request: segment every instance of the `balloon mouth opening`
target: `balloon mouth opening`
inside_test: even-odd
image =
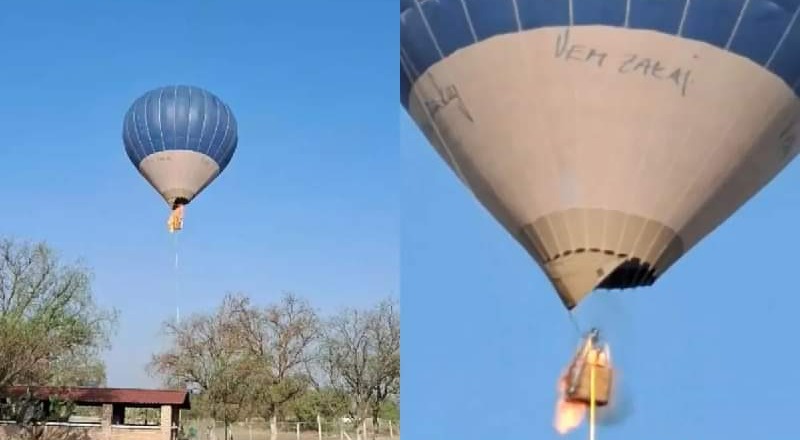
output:
[[[652,263],[641,258],[611,250],[589,249],[581,248],[576,250],[567,250],[544,263],[544,268],[566,308],[570,310],[574,309],[587,295],[596,290],[623,290],[652,285],[657,279],[657,270]]]
[[[655,268],[649,263],[643,261],[638,258],[631,258],[621,264],[598,284],[597,288],[609,290],[614,289],[623,289],[648,286],[652,285],[656,280]]]
[[[172,209],[174,210],[182,206],[189,204],[189,200],[183,197],[178,197],[173,201],[172,205]]]

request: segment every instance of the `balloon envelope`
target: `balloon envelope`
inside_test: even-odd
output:
[[[236,120],[230,108],[216,96],[200,88],[189,86],[168,86],[149,91],[135,101],[126,114],[123,126],[123,139],[127,155],[140,172],[170,205],[189,203],[227,167],[237,147],[238,137]]]
[[[401,18],[401,102],[441,156],[483,204],[543,268],[567,308],[572,308],[595,288],[627,288],[652,284],[661,274],[772,179],[797,154],[798,82],[800,75],[800,1],[792,0],[442,0],[402,2]]]

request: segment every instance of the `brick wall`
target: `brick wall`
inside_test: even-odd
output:
[[[164,404],[161,408],[160,426],[138,426],[112,425],[112,404],[103,404],[101,421],[98,425],[72,424],[49,424],[45,427],[47,440],[54,440],[174,440],[172,425],[178,425],[179,410],[173,413],[173,407]],[[18,426],[12,423],[6,423],[0,422],[0,440],[18,440],[20,430]]]
[[[169,440],[169,437],[164,437],[160,427],[145,427],[113,426],[111,432],[111,440]]]
[[[101,426],[75,426],[53,425],[45,425],[46,434],[46,438],[60,440],[105,440]],[[0,440],[15,440],[19,438],[20,428],[13,424],[0,425]]]

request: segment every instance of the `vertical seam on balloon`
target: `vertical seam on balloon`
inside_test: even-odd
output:
[[[232,135],[226,146],[225,153],[223,160],[226,167],[232,157],[234,148],[234,147],[238,141],[238,123],[231,109],[229,107],[228,111],[230,112],[231,122],[231,131]]]
[[[643,235],[647,228],[648,223],[648,219],[644,219],[644,223],[640,227],[639,231],[635,239],[633,240],[629,251],[625,252],[630,257],[634,257],[639,258],[642,263],[646,262],[645,261],[646,256],[643,252],[641,255],[637,253],[635,254],[637,247],[643,236]],[[636,279],[634,278],[633,282],[636,282]]]
[[[688,15],[688,11],[690,6],[691,0],[686,0],[685,2],[683,11],[677,34],[675,35],[680,36],[682,36],[685,23],[686,20]]]
[[[799,4],[784,32],[779,40],[776,45],[767,61],[764,65],[765,68],[769,68],[777,55],[777,54],[794,26],[800,12],[800,6]]]
[[[126,128],[126,135],[131,146],[131,150],[136,158],[136,164],[138,168],[139,163],[143,160],[145,156],[144,153],[139,151],[140,150],[138,146],[130,133],[132,122],[129,122]]]
[[[177,149],[177,124],[178,102],[178,86],[174,86],[173,114],[173,141],[175,149]]]
[[[661,257],[661,255],[653,253],[654,246],[655,246],[659,239],[665,231],[669,231],[669,227],[660,222],[659,223],[660,228],[657,233],[653,234],[653,236],[643,255],[645,262],[649,262],[650,266],[649,270],[655,274],[656,266]],[[674,234],[667,242],[668,243],[672,242],[675,238]],[[666,245],[661,252],[663,255],[664,250],[666,250]],[[647,258],[652,254],[652,258]]]
[[[575,69],[566,69],[564,75],[572,86],[569,94],[570,98],[569,115],[571,127],[576,127],[580,125],[577,122],[578,101],[576,91],[577,87],[574,86],[575,76]],[[567,144],[563,149],[572,160],[579,161],[581,156],[580,151],[582,145],[577,141],[576,130],[567,130]],[[574,203],[585,195],[586,190],[578,188],[573,179],[569,188],[570,195]],[[574,240],[566,219],[561,216],[560,219],[564,226],[569,247],[574,249]],[[562,169],[559,168],[559,172],[563,173]],[[563,197],[560,198],[563,203]]]
[[[553,239],[554,245],[554,255],[548,255],[548,260],[552,259],[555,255],[559,255],[563,252],[562,249],[562,245],[560,241],[555,229],[553,226],[553,222],[550,215],[545,216],[545,220],[549,230],[550,235]]]
[[[476,43],[478,42],[478,38],[474,27],[468,7],[465,0],[460,0],[466,19],[468,26],[474,41]]]
[[[457,176],[468,189],[475,195],[475,193],[471,186],[451,152],[444,137],[441,133],[437,124],[429,110],[423,98],[413,82],[411,89],[423,110],[435,133],[442,147],[447,155],[452,166]],[[406,75],[410,80],[410,73],[404,63],[401,62],[401,66],[406,67],[404,71]],[[401,46],[401,51],[403,50]]]
[[[221,145],[224,144],[225,139],[227,132],[227,113],[226,115],[226,129],[223,133],[223,137],[218,141],[216,143],[212,142],[209,147],[207,155],[212,158],[215,162],[219,162],[217,158]],[[221,107],[220,111],[225,112],[225,104],[220,100]],[[212,140],[216,140],[216,136],[212,139]]]
[[[123,122],[123,143],[126,153],[131,161],[138,162],[138,155],[134,155],[130,147],[130,143],[128,134],[129,128],[129,121],[128,123],[129,115],[129,111],[125,115]]]
[[[626,0],[625,18],[624,23],[624,27],[627,28],[629,27],[629,22],[631,6],[631,0]]]
[[[201,89],[203,96],[203,118],[201,126],[201,130],[200,137],[198,143],[198,149],[202,148],[202,143],[204,135],[206,124],[208,108],[208,99],[206,91],[203,89]]]
[[[186,133],[184,149],[188,149],[189,139],[191,129],[192,125],[192,107],[191,103],[192,89],[191,87],[187,87],[188,91],[188,101],[187,124],[187,131]]]
[[[584,248],[588,250],[591,246],[590,232],[588,216],[588,210],[584,209],[580,211],[583,225],[585,242]]]
[[[512,4],[514,12],[517,27],[517,31],[520,32],[522,31],[522,27],[517,0],[512,0]]]
[[[417,1],[416,5],[424,25],[428,33],[431,38],[435,48],[437,51],[440,59],[444,59],[444,56],[440,46],[423,10],[421,4]]]
[[[220,157],[221,158],[218,164],[220,170],[226,166],[229,161],[229,155],[232,155],[233,146],[236,141],[237,135],[237,129],[238,127],[235,118],[231,109],[226,104],[226,108],[228,112],[230,121],[229,123],[232,129],[231,132],[231,136],[232,136],[228,142],[224,144],[224,148]]]
[[[225,144],[230,127],[231,114],[230,110],[227,105],[223,104],[226,112],[226,126],[225,131],[218,147],[215,154],[211,156],[215,161],[219,165],[222,160],[220,159],[224,158],[224,155],[220,154]]]
[[[158,107],[158,111],[159,133],[161,140],[161,151],[165,151],[165,141],[163,129],[162,112],[162,100],[163,92],[164,88],[159,89]]]
[[[142,151],[146,151],[142,142],[140,138],[137,122],[137,120],[136,103],[134,103],[133,113],[134,121],[134,125],[137,142]]]
[[[420,75],[418,70],[403,48],[401,46],[400,51],[400,55],[401,67],[404,67],[401,65],[405,63],[409,65],[407,67],[411,69],[411,73],[414,75],[414,79],[408,78],[411,80],[410,84],[413,88],[413,84]]]
[[[205,153],[206,155],[210,156],[210,151],[213,145],[219,127],[220,117],[220,106],[221,102],[218,103],[219,100],[215,97],[213,99],[215,103],[216,107],[216,119],[215,128],[211,138],[209,142],[209,145]]]
[[[129,109],[128,113],[126,113],[125,119],[123,125],[123,140],[128,142],[125,142],[126,151],[130,156],[131,152],[135,158],[137,165],[140,160],[138,152],[134,147],[130,135],[130,129],[131,121],[130,123],[132,109]]]
[[[725,50],[729,50],[742,21],[748,7],[750,0],[745,0],[743,3],[733,29],[725,46]]]
[[[574,17],[573,0],[568,0],[568,7],[569,21],[569,25],[572,26],[574,25]]]
[[[130,133],[131,129],[131,125],[135,125],[135,120],[133,117],[133,113],[136,108],[132,108],[129,112],[130,116],[126,124],[124,124],[125,134],[132,148],[131,148],[137,160],[137,168],[139,162],[144,159],[145,155],[143,151],[140,156],[140,150],[139,146],[135,143],[133,138]]]
[[[152,93],[146,93],[145,98],[144,113],[145,129],[148,135],[148,139],[150,146],[151,151],[155,153],[155,148],[149,128],[148,117],[148,112],[147,114],[149,104],[149,100]]]

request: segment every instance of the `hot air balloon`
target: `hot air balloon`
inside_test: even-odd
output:
[[[405,0],[401,2],[401,103],[439,154],[477,198],[542,267],[567,309],[572,309],[595,289],[623,289],[651,285],[685,254],[777,175],[797,155],[798,89],[800,74],[800,0]]]
[[[238,142],[237,123],[231,109],[215,95],[198,87],[188,86],[168,86],[152,90],[139,97],[131,106],[124,119],[123,130],[123,140],[126,152],[131,161],[141,174],[161,195],[172,210],[168,223],[168,228],[172,233],[182,228],[184,206],[188,204],[210,184],[227,166],[233,157]]]

